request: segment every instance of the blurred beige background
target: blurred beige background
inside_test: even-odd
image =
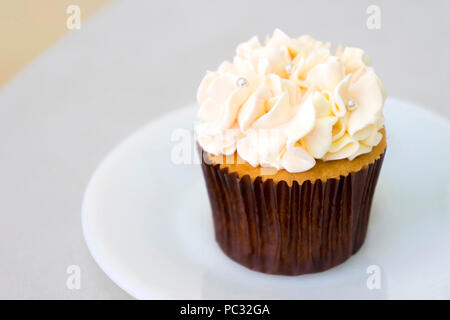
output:
[[[76,4],[82,8],[82,17],[83,21],[113,0],[3,0],[0,3],[0,37],[2,44],[0,52],[0,88],[25,67],[35,58],[69,31],[66,26],[66,22],[68,15],[66,12],[67,7],[72,4]]]

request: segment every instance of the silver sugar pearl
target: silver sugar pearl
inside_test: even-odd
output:
[[[241,77],[239,78],[238,78],[236,82],[236,86],[241,88],[247,86],[248,82],[246,78],[242,77]]]
[[[347,106],[350,111],[355,110],[357,106],[355,102],[356,101],[350,100],[349,101],[348,99]]]
[[[292,63],[290,63],[285,66],[285,70],[289,73],[291,73],[293,69],[293,67]]]

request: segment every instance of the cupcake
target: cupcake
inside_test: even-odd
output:
[[[202,168],[212,210],[216,240],[225,254],[235,261],[253,270],[272,274],[295,275],[324,271],[343,262],[359,250],[365,239],[373,196],[386,149],[386,139],[382,109],[386,95],[380,80],[375,73],[368,56],[359,48],[339,46],[333,53],[330,45],[306,36],[291,38],[278,29],[262,45],[256,37],[239,45],[232,62],[224,61],[215,72],[207,72],[198,89],[199,121],[195,127],[196,137],[202,160]]]

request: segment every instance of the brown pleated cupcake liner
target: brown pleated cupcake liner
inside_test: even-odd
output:
[[[343,262],[359,250],[365,240],[372,201],[377,181],[384,157],[384,153],[366,168],[338,179],[329,179],[325,182],[320,180],[303,182],[300,186],[295,180],[290,187],[285,181],[274,183],[272,179],[264,181],[259,177],[252,181],[248,175],[241,177],[225,168],[202,161],[202,167],[212,209],[216,240],[225,254],[235,261],[253,270],[271,274],[296,275],[324,271]]]

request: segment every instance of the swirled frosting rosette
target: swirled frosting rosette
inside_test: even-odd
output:
[[[197,97],[200,107],[198,115],[201,121],[195,128],[198,141],[203,150],[214,155],[230,155],[236,153],[253,166],[271,167],[292,172],[304,172],[314,167],[317,159],[328,161],[343,159],[352,160],[362,154],[369,153],[382,139],[381,129],[384,124],[382,109],[386,95],[380,80],[375,73],[368,56],[361,49],[350,47],[339,47],[333,54],[329,43],[320,42],[309,36],[290,38],[280,30],[276,30],[262,45],[256,37],[238,46],[232,62],[223,62],[215,72],[207,72],[198,89]]]

